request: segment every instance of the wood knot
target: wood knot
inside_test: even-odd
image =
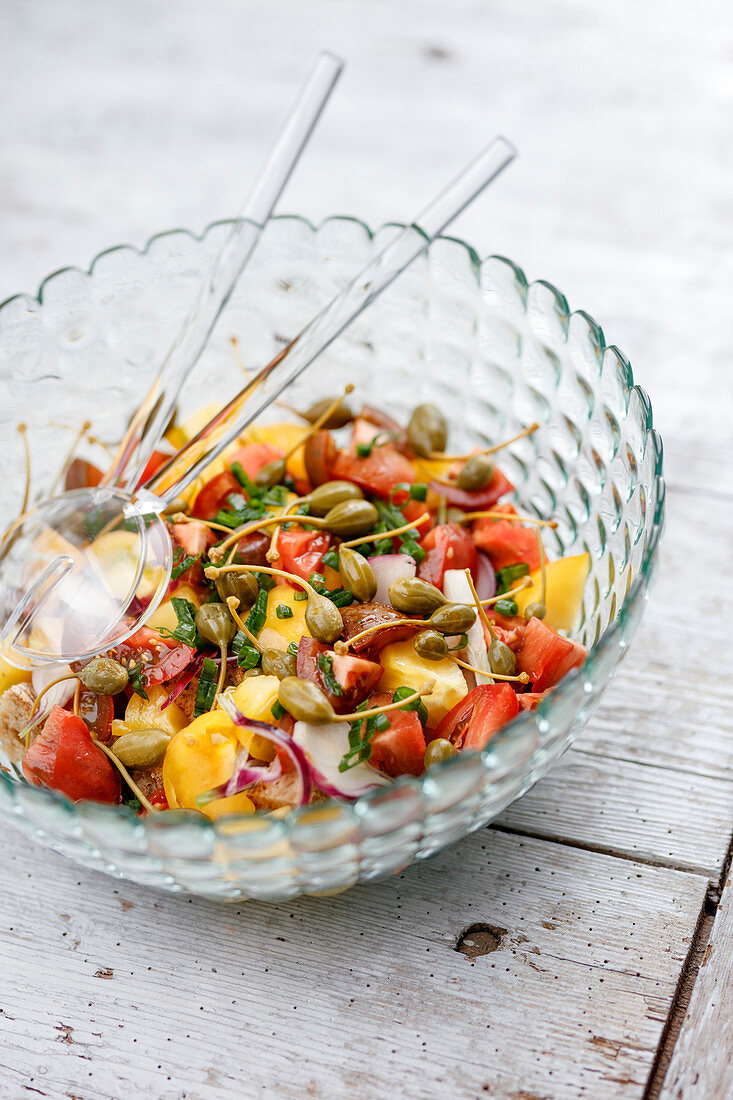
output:
[[[504,928],[483,923],[476,923],[471,925],[462,932],[457,941],[454,950],[463,954],[469,958],[474,958],[488,954],[499,948],[507,932]]]

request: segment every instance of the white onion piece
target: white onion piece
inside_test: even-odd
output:
[[[477,684],[489,684],[494,682],[491,676],[487,647],[484,634],[484,628],[478,613],[476,620],[467,632],[468,642],[466,648],[467,662],[477,668],[487,670],[485,675],[475,677]],[[474,602],[469,583],[463,570],[446,570],[444,577],[444,593],[449,601],[474,606]]]
[[[67,675],[72,676],[70,665],[62,663],[51,663],[33,669],[31,677],[31,683],[36,696],[49,684],[60,677]],[[50,710],[55,705],[62,705],[72,697],[76,684],[75,679],[70,679],[56,685],[45,694],[42,701],[42,711]]]
[[[474,578],[475,586],[480,600],[489,599],[495,595],[496,591],[496,585],[495,572],[490,560],[486,554],[479,550],[477,553],[477,565]]]
[[[366,763],[359,764],[344,772],[339,772],[339,763],[349,750],[349,723],[343,722],[314,724],[300,721],[295,723],[292,739],[302,749],[310,764],[314,780],[324,793],[333,797],[356,798],[374,788],[389,783],[388,779]]]
[[[411,556],[401,553],[394,554],[376,555],[368,559],[377,580],[377,589],[374,600],[385,605],[390,605],[388,590],[390,585],[396,580],[403,578],[414,578],[416,571],[416,562]]]

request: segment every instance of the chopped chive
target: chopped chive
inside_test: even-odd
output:
[[[299,650],[299,646],[297,642],[291,642],[287,648],[287,653],[297,658]]]
[[[333,550],[329,550],[323,557],[323,563],[336,571],[339,571],[339,557],[337,552]]]
[[[293,618],[293,613],[292,608],[286,604],[279,604],[276,608],[276,615],[278,619],[283,620]]]
[[[293,599],[297,602],[302,602],[307,601],[308,597],[308,592],[301,590],[299,590],[294,593]]]
[[[496,576],[497,594],[500,595],[515,586],[516,582],[523,577],[528,575],[530,571],[528,563],[524,562],[518,563],[506,566],[496,571]]]
[[[271,712],[275,720],[279,720],[284,716],[286,712],[278,700],[275,700],[271,707]]]
[[[410,498],[417,501],[422,502],[426,501],[428,485],[424,483],[415,483],[410,487],[409,492]]]
[[[497,600],[494,606],[494,610],[498,613],[510,617],[515,617],[518,613],[518,606],[515,600],[511,598]]]

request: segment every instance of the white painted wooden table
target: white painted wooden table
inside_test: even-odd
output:
[[[349,58],[349,70],[283,206],[317,218],[333,212],[358,214],[373,222],[404,217],[495,131],[506,131],[522,149],[522,159],[455,228],[484,251],[509,254],[534,277],[548,277],[597,318],[631,358],[639,381],[649,389],[666,446],[670,517],[659,583],[632,653],[587,732],[550,775],[491,828],[395,879],[332,899],[227,908],[158,894],[91,874],[8,833],[0,849],[0,1097],[211,1099],[230,1096],[563,1100],[570,1097],[688,1100],[733,1097],[733,890],[725,887],[733,822],[733,744],[727,676],[731,663],[733,476],[730,314],[733,289],[733,8],[720,0],[586,3],[581,0],[432,0],[393,2],[134,0],[5,0],[0,11],[0,300],[68,262],[85,265],[100,248],[178,224],[196,227],[236,211],[266,144],[318,46],[329,45]],[[494,930],[466,937],[462,952],[455,947],[474,923]]]

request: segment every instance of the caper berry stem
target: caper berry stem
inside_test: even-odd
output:
[[[364,536],[346,541],[340,544],[341,547],[350,548],[362,545],[367,541],[371,540],[376,541],[398,536],[417,527],[431,518],[429,512],[425,512],[417,519],[398,527],[387,531],[374,534],[368,539]]]
[[[429,456],[433,459],[445,461],[464,461],[476,454],[492,454],[533,433],[539,429],[541,424],[534,422],[511,438],[490,447],[462,454],[449,454],[439,451],[435,451]]]
[[[227,646],[222,642],[219,647],[221,660],[220,665],[219,677],[218,678],[215,698],[219,696],[222,692],[227,670]]]
[[[297,498],[288,505],[278,518],[278,522],[272,532],[271,536],[270,545],[266,553],[266,560],[271,563],[279,560],[280,556],[277,544],[283,520],[289,515],[302,503],[303,498]]]
[[[456,664],[462,668],[472,672],[477,675],[484,676],[496,680],[526,684],[530,682],[530,677],[525,671],[516,676],[506,675],[485,670],[472,665],[452,655],[449,655],[451,660]]]
[[[230,596],[225,601],[229,609],[231,615],[240,631],[247,637],[249,641],[260,653],[264,653],[264,648],[254,634],[248,627],[237,610],[240,602],[236,596]]]
[[[334,720],[340,722],[346,721],[348,722],[371,718],[380,714],[403,708],[412,702],[424,696],[431,694],[436,683],[432,680],[426,682],[412,694],[396,702],[361,711],[356,711],[349,714],[336,714]]]
[[[497,640],[497,636],[480,600],[476,591],[470,569],[466,568],[464,571],[471,591],[474,603],[485,627],[487,628],[493,640]]]
[[[283,507],[279,513],[271,515],[243,527],[231,534],[214,548],[218,556],[230,548],[235,546],[239,540],[256,531],[281,523],[291,507],[300,502],[294,501]],[[308,523],[316,522],[309,518]],[[227,532],[232,529],[226,528]]]
[[[262,566],[254,564],[228,564],[221,566],[210,565],[205,568],[205,575],[208,580],[215,580],[220,574],[233,573],[258,572],[276,576],[281,576],[298,585],[311,595],[318,595],[310,583],[297,575],[278,568]]]
[[[376,624],[361,631],[347,640],[340,640],[335,642],[334,651],[339,655],[345,655],[353,644],[382,630],[397,627],[409,625],[425,628],[429,625],[429,621],[424,619],[412,618],[404,618],[402,619],[392,620],[382,623]]]
[[[70,679],[78,679],[76,674],[70,672],[53,680],[41,690],[34,701],[29,717],[31,720],[37,712],[41,700],[45,694],[57,685]],[[30,730],[33,726],[28,726],[26,730]]]
[[[336,411],[348,395],[354,391],[354,384],[349,383],[345,387],[343,393],[329,405],[324,411],[309,427],[302,438],[288,450],[283,457],[283,461],[287,461],[309,438],[321,429]]]
[[[126,768],[113,751],[102,742],[92,733],[92,737],[95,745],[105,753],[117,769],[140,802],[149,813],[153,813],[157,812],[157,808],[149,801],[140,788],[134,781]]]
[[[530,576],[525,576],[517,586],[507,591],[489,598],[479,601],[483,607],[488,607],[492,606],[501,600],[509,599],[516,594],[520,592],[524,589],[531,586],[532,582]]]
[[[488,510],[486,511],[480,511],[468,512],[463,515],[459,521],[461,524],[482,518],[487,518],[511,522],[531,524],[540,527],[547,527],[555,530],[558,526],[557,520],[543,520],[532,517]]]
[[[72,706],[73,712],[76,717],[81,717],[80,708],[81,680],[77,678],[77,682],[74,691],[73,702]]]
[[[176,524],[187,523],[195,523],[202,524],[211,530],[229,533],[231,532],[231,528],[213,521],[201,519],[188,515],[182,512],[176,512],[168,517],[172,523]]]

